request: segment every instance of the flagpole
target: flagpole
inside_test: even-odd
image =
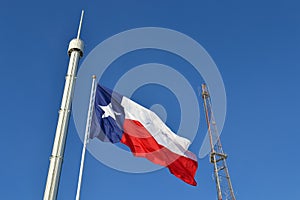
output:
[[[83,49],[84,45],[83,41],[79,39],[82,23],[84,11],[82,11],[81,16],[79,27],[77,35],[77,38],[71,40],[68,49],[68,53],[70,58],[66,77],[65,82],[64,90],[61,103],[57,125],[56,132],[51,155],[47,179],[44,194],[44,200],[57,200],[57,195],[60,177],[63,159],[65,146],[68,127],[69,119],[70,118],[71,106],[76,77],[77,70],[79,61],[83,54]]]
[[[88,110],[88,114],[86,124],[85,134],[84,139],[82,151],[80,169],[79,174],[77,187],[76,200],[78,200],[80,199],[80,195],[82,182],[83,168],[84,168],[85,156],[87,143],[89,142],[90,130],[92,117],[94,109],[95,96],[96,88],[96,77],[94,74],[92,77],[92,84],[90,96],[89,106]]]

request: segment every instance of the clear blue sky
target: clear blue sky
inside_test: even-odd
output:
[[[225,85],[227,97],[227,115],[222,137],[224,149],[229,156],[228,163],[237,200],[295,199],[299,198],[300,160],[298,153],[300,139],[299,122],[300,118],[299,69],[300,37],[300,4],[297,0],[239,1],[235,0],[221,1],[214,0],[206,1],[142,1],[135,0],[121,1],[39,1],[35,0],[21,1],[6,1],[1,1],[0,23],[1,55],[0,80],[1,95],[0,102],[1,107],[0,146],[1,157],[0,172],[1,199],[42,199],[52,147],[68,61],[67,50],[68,43],[76,34],[81,8],[86,12],[82,33],[86,55],[98,44],[109,37],[123,31],[134,28],[152,26],[174,29],[193,38],[205,48],[217,64]],[[207,158],[199,160],[199,167],[196,177],[199,186],[192,187],[175,178],[165,169],[145,174],[129,174],[110,169],[87,153],[82,192],[82,199],[176,199],[216,199],[215,185],[212,179],[212,167]],[[71,117],[66,147],[58,199],[74,199],[82,145]],[[160,100],[146,94],[157,89],[165,94],[161,88],[150,87],[135,93],[134,98],[145,105],[155,102],[166,103],[169,97],[166,95]],[[145,51],[138,59],[146,62],[158,62],[176,66],[178,57],[162,56],[157,52],[152,52],[150,58]],[[207,127],[202,117],[199,132],[191,147],[192,151],[197,155]],[[168,114],[169,126],[176,129],[179,113],[178,108],[174,108]],[[129,68],[134,66],[134,55],[115,62],[113,68],[124,63]],[[202,84],[202,79],[190,77],[192,82]],[[189,76],[189,70],[182,72]],[[113,84],[106,78],[107,84]],[[201,107],[201,116],[205,116]]]

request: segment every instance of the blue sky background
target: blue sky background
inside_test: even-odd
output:
[[[297,152],[300,140],[299,122],[300,108],[299,80],[300,26],[300,4],[297,0],[277,1],[239,1],[235,0],[221,1],[214,0],[208,1],[133,1],[39,1],[35,0],[21,1],[9,1],[5,0],[1,2],[0,22],[1,54],[0,81],[1,96],[0,101],[1,110],[0,143],[1,160],[0,169],[0,191],[1,199],[42,199],[54,137],[68,61],[67,48],[69,41],[76,35],[81,8],[86,11],[82,33],[86,55],[100,42],[115,34],[132,28],[152,26],[174,29],[191,37],[201,44],[215,61],[223,78],[227,95],[227,116],[221,139],[225,152],[229,155],[228,162],[230,173],[237,199],[250,200],[267,200],[297,199],[300,195],[299,187],[300,171],[300,158]],[[173,176],[165,169],[145,174],[128,174],[108,168],[87,153],[82,190],[82,199],[178,199],[216,199],[215,185],[212,179],[213,168],[207,158],[200,160],[196,178],[198,182],[198,187],[189,186]],[[74,199],[82,145],[71,117],[66,147],[58,199]],[[188,65],[174,56],[157,51],[141,51],[121,58],[114,63],[111,69],[117,69],[118,65],[125,65],[129,69],[135,65],[135,57],[139,58],[139,63],[157,62],[180,68],[194,86],[202,83],[202,78],[194,75]],[[172,95],[165,89],[154,85],[141,88],[132,97],[143,105],[150,106],[155,102],[165,105],[169,117],[166,122],[173,129],[177,129],[180,112]],[[192,151],[197,154],[205,134],[206,124],[202,116],[198,133],[191,147]],[[146,95],[156,90],[162,94],[162,98]],[[114,83],[108,74],[103,80],[108,86]],[[168,101],[174,101],[175,109],[167,105]],[[200,115],[204,116],[203,107]]]

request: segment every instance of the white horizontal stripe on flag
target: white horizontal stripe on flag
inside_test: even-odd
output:
[[[128,119],[139,121],[148,131],[154,138],[157,142],[159,144],[167,148],[171,151],[179,155],[191,158],[192,157],[186,153],[191,142],[187,139],[177,135],[173,132],[165,124],[155,113],[134,102],[126,97],[123,97],[121,104],[124,108],[125,118]]]

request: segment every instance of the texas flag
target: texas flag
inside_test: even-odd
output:
[[[95,105],[92,120],[91,131],[90,138],[97,138],[103,141],[115,143],[121,142],[129,147],[134,156],[143,157],[156,164],[168,167],[169,171],[177,177],[189,184],[196,186],[197,184],[194,178],[198,165],[196,156],[188,150],[190,143],[188,139],[179,136],[172,132],[156,114],[150,110],[117,93],[98,84],[95,96]]]

